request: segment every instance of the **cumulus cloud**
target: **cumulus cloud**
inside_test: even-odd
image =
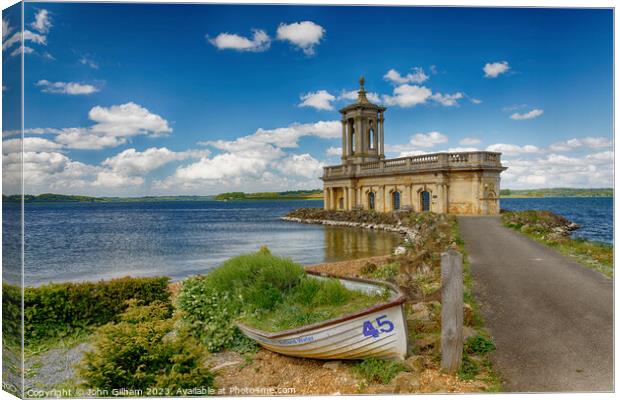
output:
[[[315,54],[315,46],[319,44],[325,33],[325,29],[321,26],[311,21],[303,21],[289,24],[281,23],[277,29],[277,39],[289,42],[303,51],[307,56],[311,56]]]
[[[439,144],[447,143],[449,138],[445,135],[437,131],[432,131],[427,133],[417,133],[411,136],[409,141],[405,144],[398,144],[394,145],[390,144],[386,144],[385,147],[386,152],[393,153],[397,153],[399,157],[419,155],[428,153],[428,149],[429,149]]]
[[[405,108],[416,106],[416,105],[425,103],[432,94],[431,90],[423,86],[404,84],[394,88],[393,95],[384,95],[383,98],[384,103],[388,105],[396,105]]]
[[[510,67],[507,61],[499,61],[501,62],[486,63],[483,68],[484,73],[486,78],[495,78],[502,74],[506,73],[510,68]]]
[[[358,97],[358,90],[353,90],[347,91],[343,90],[340,94],[337,99],[340,100],[356,101]],[[374,92],[366,92],[366,96],[369,101],[377,104],[381,102],[380,95]]]
[[[310,107],[319,110],[333,110],[332,102],[337,98],[325,90],[318,90],[320,91],[306,93],[301,95],[300,98],[301,101],[298,106],[301,107]]]
[[[449,94],[445,94],[445,95],[438,92],[430,96],[431,99],[445,106],[454,106],[459,104],[456,102],[464,97],[463,93],[459,92],[457,92],[451,95]]]
[[[481,143],[481,140],[477,138],[469,137],[465,137],[459,141],[459,144],[465,146],[471,146],[476,145]]]
[[[22,151],[22,141],[23,143],[23,150],[27,152],[34,152],[51,151],[61,149],[62,145],[44,138],[27,137],[23,139],[13,139],[3,140],[2,145],[2,150],[3,154],[8,154]]]
[[[326,155],[329,157],[340,157],[342,154],[342,147],[338,147],[330,146],[326,151]]]
[[[486,148],[487,151],[500,152],[504,155],[508,156],[512,156],[527,153],[540,153],[542,150],[538,147],[534,145],[526,145],[522,146],[511,144],[498,143],[490,145]]]
[[[57,134],[55,141],[68,148],[77,149],[86,149],[95,150],[110,147],[115,147],[127,142],[128,138],[139,135],[159,136],[173,132],[167,121],[162,117],[135,103],[130,102],[125,104],[108,107],[95,106],[89,112],[88,116],[95,124],[89,127],[65,128],[60,130]]]
[[[564,141],[554,143],[550,146],[550,150],[556,152],[566,152],[578,149],[583,147],[596,148],[600,148],[611,147],[613,143],[610,139],[603,137],[584,137],[582,138],[576,138],[568,139]]]
[[[9,21],[3,18],[2,19],[2,37],[3,43],[5,39],[14,29],[10,24]]]
[[[220,140],[199,142],[199,144],[215,147],[220,150],[229,151],[253,150],[258,145],[273,145],[279,148],[297,148],[299,139],[305,136],[314,136],[325,139],[333,139],[340,138],[341,134],[341,121],[320,121],[315,123],[299,124],[293,124],[289,126],[272,129],[266,129],[260,128],[254,133],[250,135],[241,137],[233,141]]]
[[[227,49],[239,51],[256,52],[260,52],[269,49],[271,40],[268,34],[263,30],[255,29],[251,39],[240,35],[228,33],[220,33],[214,38],[206,37],[209,42],[220,50]]]
[[[39,80],[35,85],[42,88],[42,92],[47,93],[65,94],[72,95],[85,95],[94,93],[100,90],[93,85],[80,83],[76,82],[51,82],[47,80]]]
[[[341,128],[341,121],[321,121],[314,123],[298,124],[272,129],[258,129],[252,134],[232,140],[215,140],[198,143],[212,148],[220,153],[210,156],[204,156],[191,164],[178,167],[173,174],[154,183],[155,187],[160,190],[170,190],[170,188],[187,192],[218,190],[269,190],[315,187],[321,184],[317,178],[321,175],[323,163],[308,154],[290,154],[285,150],[299,147],[301,137],[313,136],[325,139],[340,138]]]
[[[532,159],[512,159],[502,160],[502,163],[509,168],[502,174],[502,186],[515,189],[526,188],[559,187],[613,187],[613,152],[607,151],[587,155],[583,157],[569,157],[562,155],[552,154]]]
[[[518,120],[523,120],[536,118],[542,115],[544,111],[545,110],[539,109],[534,109],[530,111],[525,113],[513,113],[510,117],[511,119]]]
[[[133,148],[129,148],[114,156],[106,159],[100,164],[107,167],[114,171],[130,176],[142,175],[150,172],[172,161],[184,160],[190,158],[197,158],[209,156],[209,150],[174,152],[164,147],[162,148],[150,148],[142,152],[137,151]]]
[[[51,18],[48,10],[44,9],[40,9],[35,15],[35,21],[30,24],[32,28],[39,32],[43,34],[48,34],[52,25]]]
[[[390,69],[384,76],[383,78],[388,81],[392,83],[401,85],[408,83],[422,83],[426,81],[429,77],[425,73],[423,69],[419,67],[415,67],[411,69],[414,71],[403,76],[401,73],[394,69]]]
[[[324,165],[309,154],[296,154],[288,156],[276,164],[276,168],[286,175],[290,175],[303,177],[309,179],[315,178],[316,179],[322,175],[323,167]]]

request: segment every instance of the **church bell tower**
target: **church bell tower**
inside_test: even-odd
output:
[[[384,158],[384,119],[383,114],[386,108],[372,103],[367,99],[364,86],[365,80],[362,76],[359,81],[360,85],[357,101],[339,110],[342,116],[342,157],[343,164],[359,164],[369,162],[378,161]]]

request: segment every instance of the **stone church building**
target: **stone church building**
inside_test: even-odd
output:
[[[507,168],[501,166],[500,153],[483,151],[450,153],[439,153],[389,159],[384,158],[384,114],[386,108],[372,103],[367,99],[364,87],[364,78],[361,78],[357,101],[341,109],[342,119],[342,165],[324,167],[322,179],[324,183],[324,209],[331,210],[373,209],[382,212],[404,209],[442,213],[485,215],[499,215],[500,173]]]

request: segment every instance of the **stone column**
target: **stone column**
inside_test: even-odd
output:
[[[355,200],[355,194],[353,188],[349,187],[346,188],[348,194],[347,196],[348,200],[346,203],[347,210],[352,210],[354,206]]]
[[[330,209],[329,208],[329,192],[327,188],[324,188],[323,192],[324,208],[326,210]]]
[[[380,156],[384,156],[384,121],[383,112],[380,112],[380,118],[379,123],[380,121],[379,136],[379,154]]]
[[[343,199],[344,197],[343,204],[343,210],[348,210],[347,203],[348,205],[349,195],[348,187],[343,187]]]
[[[347,136],[346,121],[342,119],[342,159],[344,160],[348,154],[347,149]]]
[[[379,129],[379,121],[375,119],[374,127],[373,144],[373,148],[377,154],[378,155],[379,154],[378,145],[379,139],[378,141]]]
[[[378,193],[378,196],[375,196],[375,209],[378,211],[384,212],[386,211],[384,203],[385,199],[384,193],[385,191],[385,187],[380,185]]]
[[[359,155],[362,151],[363,146],[362,148],[363,135],[361,118],[357,118],[356,123],[356,131],[355,133],[356,137],[356,141],[355,146],[356,144],[355,152]]]

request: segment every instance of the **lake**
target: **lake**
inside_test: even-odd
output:
[[[575,197],[565,198],[507,198],[499,200],[502,209],[517,211],[528,210],[549,210],[568,219],[573,222],[579,224],[581,228],[573,232],[572,236],[609,243],[613,243],[613,198],[609,197]]]
[[[288,257],[303,264],[341,260],[389,253],[399,242],[399,236],[391,233],[303,224],[282,221],[278,218],[296,207],[321,207],[321,201],[253,201],[231,202],[202,201],[198,202],[93,203],[68,203],[26,204],[25,285],[34,286],[49,282],[107,279],[126,275],[141,276],[166,275],[178,280],[190,275],[205,273],[232,256],[257,250],[262,245],[266,245],[276,254]],[[548,209],[566,217],[582,226],[574,235],[611,243],[613,239],[613,200],[609,198],[543,198],[539,199],[501,199],[502,208],[514,210],[533,209]],[[5,280],[9,282],[19,281],[19,264],[14,262],[19,254],[19,237],[15,236],[3,242]],[[20,205],[4,203],[3,232],[16,232],[20,220],[15,217]]]

